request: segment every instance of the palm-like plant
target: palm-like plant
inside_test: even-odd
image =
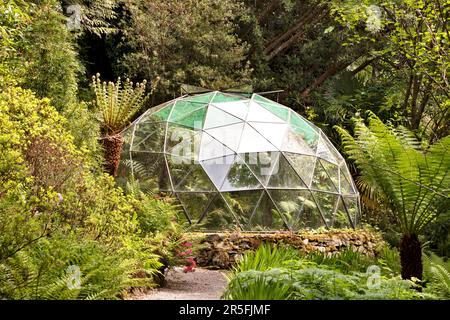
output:
[[[402,277],[406,279],[416,278],[421,279],[423,271],[421,245],[418,237],[423,231],[426,225],[435,219],[439,215],[448,211],[450,204],[449,192],[450,188],[450,155],[449,151],[450,143],[450,136],[445,137],[433,145],[429,146],[422,146],[415,138],[412,133],[402,127],[392,128],[382,123],[377,116],[369,112],[367,127],[361,118],[355,119],[354,138],[344,129],[336,127],[343,142],[344,150],[355,163],[359,169],[362,179],[378,193],[382,195],[381,197],[400,223],[400,228],[402,235],[400,246],[400,252],[402,271]]]
[[[141,83],[136,83],[135,88],[132,82],[128,79],[122,84],[120,76],[115,83],[111,82],[102,82],[98,73],[93,79],[93,87],[96,98],[96,104],[100,112],[100,121],[102,125],[103,137],[101,138],[105,153],[105,168],[111,175],[116,176],[123,143],[123,139],[120,133],[130,122],[132,118],[146,102],[149,96],[154,90],[159,79],[159,77],[152,82],[150,93],[146,94],[146,87],[147,81],[145,80]]]

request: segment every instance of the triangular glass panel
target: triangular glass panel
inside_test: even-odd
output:
[[[239,146],[238,153],[249,153],[256,152],[275,151],[279,150],[274,146],[266,139],[248,124],[245,124]]]
[[[237,151],[241,138],[243,127],[244,129],[244,123],[240,123],[227,126],[216,128],[206,130],[207,133],[213,137],[218,141],[222,143],[230,149],[234,151]]]
[[[131,141],[130,147],[132,151],[155,152],[163,152],[164,146],[164,140],[165,134],[166,124],[162,122],[161,123],[145,122],[146,121],[137,123],[134,131],[134,135]]]
[[[205,193],[178,192],[177,193],[177,197],[181,203],[182,207],[186,212],[192,225],[195,225],[207,210],[208,206],[211,202],[218,194],[217,192]]]
[[[285,218],[280,212],[275,205],[272,200],[269,196],[265,190],[264,192],[259,200],[251,217],[248,224],[248,228],[253,231],[265,231],[284,230],[288,228]]]
[[[199,130],[203,128],[203,126],[205,118],[207,108],[206,107],[202,107],[182,117],[177,118],[172,120],[171,122],[184,126]]]
[[[185,117],[191,113],[195,111],[200,110],[207,106],[207,104],[203,103],[193,102],[195,101],[189,101],[185,99],[179,99],[181,100],[176,100],[175,105],[174,105],[170,116],[169,119],[170,122],[176,122]]]
[[[269,193],[275,203],[277,208],[282,214],[286,222],[290,228],[295,228],[299,223],[299,217],[303,209],[305,200],[310,198],[311,194],[309,190],[276,190],[270,189]]]
[[[190,96],[183,98],[181,98],[185,101],[196,103],[204,104],[208,104],[215,95],[217,93],[213,92],[207,92],[209,93],[198,94],[191,96]]]
[[[342,158],[331,143],[329,142],[327,137],[322,133],[321,133],[319,141],[317,148],[317,156],[323,159],[333,163],[338,164],[343,160]]]
[[[355,196],[341,196],[344,201],[349,215],[353,222],[353,226],[356,226],[359,222],[359,211],[358,198]]]
[[[315,165],[316,159],[314,156],[303,155],[291,153],[283,153],[291,164],[294,169],[306,185],[309,187],[311,186],[312,179],[314,172]]]
[[[309,194],[306,190],[299,194],[299,202],[301,203],[302,207],[301,211],[292,224],[292,228],[297,229],[295,230],[302,229],[316,229],[320,227],[325,226],[324,220],[313,195],[309,191]]]
[[[239,223],[230,209],[223,199],[222,194],[218,194],[208,205],[206,213],[201,219],[197,225],[195,230],[211,231],[215,231],[219,230],[221,231],[237,229],[239,227]]]
[[[315,152],[308,143],[304,140],[302,136],[292,131],[292,128],[290,128],[285,135],[281,148],[282,151],[296,153],[300,154],[315,155]]]
[[[324,160],[318,159],[327,173],[334,185],[336,190],[339,190],[339,173],[338,166],[334,164]]]
[[[340,192],[343,194],[356,194],[357,192],[350,174],[346,165],[345,162],[342,162],[339,168],[340,168]]]
[[[141,188],[153,191],[172,191],[171,183],[164,156],[162,153],[135,152],[131,151],[129,160],[124,164],[129,168],[130,172],[134,177],[135,179],[140,181]]]
[[[168,154],[167,159],[170,171],[173,187],[175,191],[212,191],[216,190],[216,189],[200,164],[194,163],[193,164],[192,159],[188,158],[179,157]]]
[[[326,171],[323,167],[319,160],[316,163],[311,188],[313,189],[332,192],[336,192],[337,193],[338,191],[333,182]]]
[[[157,110],[156,110],[151,114],[154,119],[158,119],[160,121],[167,121],[170,115],[174,102],[173,102],[163,105],[163,106]]]
[[[253,190],[249,191],[229,192],[222,193],[225,200],[233,211],[234,215],[238,220],[240,224],[244,229],[244,231],[252,231],[252,229],[249,224],[250,224],[250,220],[255,211],[258,207],[260,201],[264,191],[262,190]]]
[[[290,115],[290,125],[294,132],[302,136],[302,137],[313,149],[317,144],[318,139],[319,141],[319,131],[310,123],[305,119],[299,115],[295,112],[291,110]]]
[[[193,162],[198,161],[198,155],[199,155],[202,132],[198,131],[192,130],[188,128],[169,123],[168,125],[166,139],[166,152],[179,157],[188,158]]]
[[[218,92],[217,92],[213,98],[211,102],[212,103],[213,103],[232,102],[247,99],[246,97],[235,94],[229,94]]]
[[[300,178],[298,174],[294,170],[290,164],[281,153],[277,161],[272,168],[271,175],[267,187],[270,188],[279,188],[300,189],[308,188],[307,187]]]
[[[205,171],[208,175],[211,180],[219,190],[222,185],[225,178],[229,171],[232,164],[234,163],[235,155],[230,155],[228,156],[202,161],[201,164]]]
[[[242,120],[226,112],[211,105],[211,106],[208,107],[207,113],[204,125],[204,129],[209,129],[222,126],[229,125],[242,122]]]
[[[240,156],[246,163],[253,173],[256,175],[263,185],[267,185],[273,169],[278,162],[278,159],[281,153],[277,152],[259,152],[257,153],[252,153],[240,154]]]
[[[235,161],[232,165],[226,178],[225,179],[220,191],[236,191],[241,190],[262,189],[263,187],[255,176],[241,158],[236,157]]]
[[[245,120],[246,119],[249,107],[248,108],[249,102],[247,101],[235,101],[231,102],[226,102],[214,103],[213,106],[226,112],[233,115],[234,116],[243,120]]]
[[[280,118],[286,121],[288,120],[289,116],[289,109],[271,100],[265,98],[258,95],[253,95],[253,100],[266,109]]]
[[[336,213],[334,214],[333,219],[332,226],[335,228],[347,228],[352,226],[352,222],[349,219],[349,217],[343,203],[342,197],[339,197],[338,202]]]
[[[328,227],[331,227],[333,222],[333,218],[334,212],[336,209],[338,203],[337,202],[339,198],[339,194],[334,194],[322,192],[313,192],[313,194],[316,200],[319,205],[321,212],[325,220]]]
[[[260,106],[257,102],[253,101],[251,101],[249,105],[249,110],[246,121],[264,122],[281,123],[285,123],[285,121],[266,109],[266,108]]]
[[[287,124],[277,123],[270,123],[252,122],[248,123],[259,133],[264,137],[272,143],[276,148],[281,149],[285,138],[286,133],[289,127]]]
[[[220,142],[209,135],[208,133],[204,132],[201,138],[201,142],[199,154],[199,161],[211,159],[220,158],[224,156],[232,155],[236,153],[230,149]]]

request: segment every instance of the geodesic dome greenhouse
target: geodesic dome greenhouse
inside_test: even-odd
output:
[[[130,125],[122,134],[125,140],[118,177],[126,178],[132,176],[153,190],[171,193],[178,199],[185,213],[182,219],[196,230],[226,230],[239,228],[244,231],[266,231],[326,227],[353,227],[358,223],[359,205],[359,196],[344,159],[320,129],[289,108],[257,94],[234,94],[215,91],[202,94],[183,96],[148,110]]]

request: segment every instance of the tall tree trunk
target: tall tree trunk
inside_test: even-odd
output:
[[[421,245],[417,235],[415,234],[404,234],[401,240],[400,247],[401,270],[401,274],[403,279],[410,279],[414,277],[421,280],[423,271]]]
[[[111,135],[107,135],[102,139],[102,143],[104,150],[105,163],[104,165],[106,172],[107,172],[114,177],[116,177],[119,164],[122,147],[124,142],[123,137],[119,134],[115,134]]]

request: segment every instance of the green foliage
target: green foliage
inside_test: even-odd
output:
[[[382,196],[388,206],[399,220],[402,232],[408,234],[420,234],[426,226],[438,216],[448,211],[450,200],[447,192],[450,188],[450,158],[448,154],[450,143],[449,137],[444,138],[440,141],[424,150],[410,132],[403,128],[394,129],[385,125],[374,114],[370,112],[367,127],[361,119],[355,119],[355,138],[342,128],[336,127],[343,141],[345,151],[359,168],[361,176],[374,191]]]
[[[246,56],[247,47],[236,34],[238,17],[244,9],[239,1],[232,1],[190,0],[181,2],[170,0],[163,1],[130,1],[127,5],[130,14],[124,22],[125,44],[130,48],[130,52],[125,54],[122,60],[122,64],[127,73],[134,78],[156,77],[161,76],[160,94],[165,100],[178,93],[181,83],[214,89],[232,87],[248,82],[250,69],[246,64]]]
[[[309,254],[300,258],[299,253],[288,247],[280,248],[263,245],[256,252],[246,254],[233,271],[226,291],[223,297],[227,299],[239,300],[260,299],[264,300],[277,299],[305,300],[352,299],[412,299],[435,298],[432,294],[422,294],[413,289],[416,285],[410,281],[401,280],[398,275],[380,273],[376,276],[368,270],[376,265],[377,260],[358,253],[347,251],[331,256],[320,253]]]
[[[116,298],[123,290],[131,285],[151,285],[148,277],[140,282],[133,279],[135,273],[142,272],[151,277],[160,266],[150,238],[140,237],[139,224],[134,207],[137,200],[130,195],[124,195],[121,189],[116,188],[113,178],[105,174],[92,172],[92,164],[83,160],[83,151],[76,148],[73,143],[74,139],[65,129],[67,122],[50,104],[48,99],[40,100],[29,90],[12,87],[0,92],[0,142],[2,150],[0,157],[0,269],[4,270],[0,283],[1,297],[6,299],[39,298]],[[78,292],[70,290],[64,284],[68,276],[65,271],[69,265],[77,265],[83,274],[82,289]]]
[[[433,253],[429,255],[424,255],[424,267],[425,278],[430,281],[427,285],[425,290],[438,296],[443,299],[450,299],[450,261],[445,261],[441,258]]]

